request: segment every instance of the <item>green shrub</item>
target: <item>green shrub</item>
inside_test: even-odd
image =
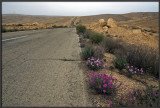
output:
[[[122,57],[117,56],[114,62],[116,68],[120,69],[121,70],[125,68],[125,64],[127,64],[127,62],[125,58],[120,58]]]
[[[90,57],[92,57],[94,54],[94,50],[91,46],[87,46],[83,49],[82,50],[82,58],[86,60]]]
[[[79,40],[80,43],[83,42],[83,36],[81,36],[80,35]]]
[[[77,33],[85,33],[86,29],[86,27],[82,25],[77,25],[79,26],[76,26]]]
[[[103,42],[101,41],[105,38],[104,37],[102,34],[98,33],[94,33],[90,35],[90,41],[91,39],[92,43],[96,43],[97,44],[101,42]]]

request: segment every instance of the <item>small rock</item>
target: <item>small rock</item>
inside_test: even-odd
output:
[[[132,30],[134,34],[136,34],[141,33],[141,29],[136,29]]]
[[[103,29],[106,33],[108,31],[108,27],[106,26],[104,26]]]

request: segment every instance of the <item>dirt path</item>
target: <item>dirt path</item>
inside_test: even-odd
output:
[[[73,28],[75,26],[74,23],[77,18],[78,17],[74,17],[74,18],[71,23],[71,28]]]
[[[2,106],[49,106],[53,107],[58,106],[80,106],[78,107],[87,106],[92,106],[88,99],[88,95],[86,91],[85,84],[83,78],[84,77],[83,70],[79,67],[80,61],[80,48],[78,45],[78,38],[75,28],[60,28],[62,29],[44,30],[41,32],[36,32],[34,31],[27,37],[9,41],[2,42],[2,102]],[[22,34],[28,35],[28,32]],[[1,35],[6,35],[7,37],[7,33]],[[16,35],[16,33],[14,33],[14,38]],[[19,34],[17,31],[17,36]]]

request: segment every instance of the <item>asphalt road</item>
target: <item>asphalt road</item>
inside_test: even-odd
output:
[[[4,33],[2,35],[2,106],[53,106],[51,107],[60,106],[91,106],[85,86],[84,80],[83,69],[80,68],[80,48],[78,44],[78,38],[75,28],[58,28],[60,29],[55,29],[37,30],[16,32]]]

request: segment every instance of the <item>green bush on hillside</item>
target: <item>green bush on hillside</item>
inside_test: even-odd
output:
[[[82,58],[85,60],[89,59],[88,58],[93,56],[94,54],[94,48],[90,46],[86,46],[83,50],[82,48]]]
[[[101,42],[103,42],[101,41],[105,38],[104,37],[102,34],[96,33],[94,33],[90,35],[90,41],[91,39],[92,43],[96,43],[97,44]]]
[[[86,29],[86,27],[82,25],[77,25],[79,26],[76,26],[77,33],[85,33]]]

